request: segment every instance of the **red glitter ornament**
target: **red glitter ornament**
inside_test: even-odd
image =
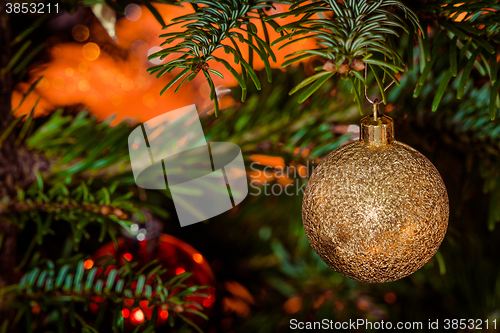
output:
[[[117,263],[122,264],[126,261],[135,261],[139,264],[134,268],[138,270],[153,260],[157,259],[159,264],[168,270],[160,277],[164,281],[185,272],[192,272],[191,276],[184,281],[185,285],[211,286],[202,292],[209,295],[208,298],[199,296],[185,297],[185,299],[200,304],[204,307],[203,313],[207,314],[215,301],[215,281],[213,273],[209,264],[201,254],[189,244],[171,235],[162,234],[152,239],[143,238],[142,242],[135,238],[118,238],[118,248],[116,249],[113,242],[103,245],[86,264],[86,267],[92,267],[96,259],[106,255],[114,257]],[[154,307],[149,305],[145,300],[140,302],[138,307],[132,309],[133,301],[127,299],[122,310],[122,315],[127,325],[137,326],[152,318]],[[166,309],[159,305],[158,311],[157,326],[163,326],[172,314]],[[93,299],[90,308],[92,312],[97,313],[98,309],[98,303],[102,303],[102,299]],[[198,317],[185,313],[184,315],[201,324]],[[156,276],[152,276],[146,283],[152,283]],[[174,295],[178,291],[170,289],[170,294]],[[193,306],[189,306],[194,310],[199,310]],[[134,283],[130,287],[135,288]]]

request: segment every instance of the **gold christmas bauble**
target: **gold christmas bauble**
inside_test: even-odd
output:
[[[304,228],[310,244],[323,261],[336,271],[347,277],[358,281],[376,283],[393,281],[407,276],[415,272],[431,259],[438,249],[446,233],[449,214],[449,207],[447,191],[440,174],[429,160],[419,152],[407,145],[394,140],[393,119],[375,113],[360,120],[360,140],[334,150],[318,165],[310,179],[304,195],[302,210]]]

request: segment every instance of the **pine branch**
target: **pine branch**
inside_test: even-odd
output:
[[[129,200],[132,196],[132,192],[123,193],[115,192],[118,186],[118,181],[107,187],[103,187],[97,190],[90,186],[91,181],[81,181],[77,186],[71,183],[67,185],[62,182],[56,182],[50,187],[44,183],[43,176],[37,173],[37,181],[25,191],[18,187],[18,195],[14,198],[4,197],[0,204],[0,212],[4,221],[8,221],[21,229],[25,227],[27,223],[35,223],[37,230],[36,237],[38,244],[42,244],[44,236],[53,233],[52,227],[53,221],[62,220],[68,222],[73,233],[75,250],[83,237],[90,238],[86,230],[89,224],[97,223],[101,225],[101,230],[99,241],[103,241],[107,233],[115,240],[114,234],[122,227],[129,231],[131,225],[137,223],[128,219],[133,213],[136,218],[145,219],[143,210],[133,202]]]
[[[208,141],[230,141],[239,145],[245,157],[254,154],[266,154],[283,157],[287,163],[292,162],[299,164],[311,165],[316,158],[321,157],[327,152],[340,146],[351,134],[341,136],[332,132],[332,126],[344,121],[357,111],[352,107],[348,101],[341,101],[332,104],[331,98],[333,90],[348,93],[348,87],[345,81],[335,82],[331,80],[325,84],[316,92],[317,98],[310,100],[307,106],[309,112],[304,112],[303,106],[298,103],[299,95],[288,96],[282,92],[290,87],[303,80],[304,76],[301,70],[296,70],[285,75],[276,77],[276,82],[270,83],[264,83],[262,91],[250,94],[247,102],[238,107],[233,107],[228,109],[216,119],[212,118],[204,119],[204,128],[208,128],[206,135]],[[263,114],[259,110],[273,110]],[[335,110],[345,110],[342,112],[335,112]],[[300,155],[307,151],[305,155]]]
[[[151,75],[155,73],[157,78],[176,69],[182,69],[165,87],[160,94],[162,94],[178,82],[176,92],[185,82],[193,80],[201,71],[205,77],[210,87],[210,99],[214,101],[215,113],[219,110],[219,106],[216,88],[212,80],[212,75],[223,77],[221,73],[210,68],[209,63],[215,61],[223,64],[226,69],[236,78],[243,91],[242,100],[245,99],[249,75],[257,89],[260,89],[260,83],[253,68],[252,57],[254,52],[263,60],[269,81],[271,81],[271,70],[268,58],[276,60],[273,52],[266,41],[262,40],[257,34],[257,28],[249,19],[263,19],[265,15],[263,9],[271,7],[266,1],[254,1],[224,0],[215,2],[204,0],[190,0],[195,9],[194,13],[175,18],[165,29],[180,25],[180,31],[168,32],[159,36],[167,39],[162,45],[169,45],[165,49],[149,56],[148,59],[158,58],[162,60],[171,55],[175,55],[179,57],[164,64],[155,66],[148,69]],[[240,64],[241,76],[231,63],[214,55],[214,52],[219,49],[224,49],[225,53],[234,55],[234,64]],[[248,46],[250,55],[248,61],[244,58],[236,41]],[[268,29],[264,23],[262,29]]]
[[[246,95],[248,75],[259,89],[260,83],[252,68],[252,64],[241,59],[241,53],[235,41],[243,42],[258,53],[264,61],[269,75],[268,58],[274,55],[264,41],[256,39],[254,26],[247,21],[252,17],[271,23],[283,35],[271,43],[281,48],[308,39],[315,39],[319,48],[300,50],[286,56],[283,68],[310,57],[322,57],[326,62],[318,73],[305,80],[291,90],[290,94],[303,90],[298,100],[301,104],[335,73],[350,77],[354,98],[362,109],[363,87],[367,84],[358,72],[368,66],[369,78],[375,79],[382,99],[386,103],[385,87],[387,79],[395,81],[399,85],[399,74],[404,73],[403,51],[400,46],[407,43],[407,60],[409,72],[414,69],[414,59],[420,58],[420,77],[413,96],[418,97],[438,57],[449,49],[450,68],[437,92],[432,109],[437,110],[443,94],[455,77],[459,76],[457,98],[461,99],[473,68],[484,78],[489,77],[491,86],[490,107],[490,118],[495,116],[495,103],[498,95],[496,50],[500,41],[499,33],[500,7],[496,1],[431,3],[413,3],[414,12],[399,1],[391,0],[371,1],[367,0],[359,1],[301,0],[293,1],[288,11],[265,17],[260,9],[252,13],[252,7],[243,13],[244,2],[230,0],[208,10],[203,1],[196,2],[196,12],[176,19],[170,26],[181,23],[186,30],[164,34],[166,44],[177,43],[151,56],[163,59],[169,55],[178,55],[177,59],[149,69],[151,73],[156,73],[158,77],[177,68],[183,70],[165,87],[164,91],[179,82],[177,89],[203,71],[211,89],[211,98],[216,100],[216,90],[210,75],[220,75],[209,68],[208,61],[212,59],[223,64],[237,80],[243,90],[242,101]],[[212,56],[213,51],[222,47],[225,52],[234,56],[234,62],[242,67],[237,70],[225,60]],[[237,20],[247,25],[248,39],[232,30],[238,28]],[[293,20],[279,28],[273,20],[278,18]],[[415,57],[413,46],[415,39],[419,41],[420,51]],[[426,21],[423,29],[415,12]],[[409,33],[409,39],[401,38],[401,32]],[[265,6],[264,2],[255,2],[253,6]],[[229,46],[223,43],[226,38],[230,41]]]
[[[254,51],[263,60],[269,81],[271,77],[269,58],[276,59],[268,43],[257,36],[257,28],[249,21],[252,18],[261,20],[265,31],[267,22],[283,35],[270,45],[284,44],[279,48],[311,38],[317,39],[319,48],[294,52],[285,58],[289,58],[282,66],[287,66],[301,60],[315,56],[322,56],[330,65],[323,70],[353,76],[353,88],[358,89],[364,81],[357,71],[370,64],[392,78],[403,70],[403,61],[389,40],[391,36],[399,37],[398,30],[409,32],[407,22],[391,10],[397,9],[403,12],[414,26],[418,26],[418,20],[414,13],[399,1],[346,1],[340,2],[323,0],[309,1],[303,0],[293,1],[289,11],[267,17],[262,9],[270,7],[265,1],[250,2],[234,0],[225,0],[216,4],[202,0],[191,0],[196,6],[195,13],[176,18],[167,28],[181,23],[184,31],[170,32],[160,36],[167,38],[163,44],[170,46],[148,57],[163,59],[170,55],[178,55],[175,59],[169,61],[165,64],[151,67],[148,71],[158,77],[177,68],[182,70],[166,85],[161,94],[178,82],[177,90],[186,82],[192,80],[202,71],[209,84],[216,111],[219,109],[216,94],[216,88],[210,75],[223,75],[209,68],[208,62],[212,60],[222,63],[237,80],[243,91],[242,102],[246,95],[248,75],[259,90],[260,83],[252,67],[252,55]],[[310,85],[298,101],[302,103],[334,74],[322,72],[298,85],[292,92]],[[239,74],[230,62],[212,55],[218,48],[223,48],[226,53],[234,55],[234,64],[240,64]],[[236,41],[249,46],[250,53],[249,62],[244,59]],[[281,28],[276,24],[275,18],[295,19]]]
[[[313,1],[299,0],[294,1],[289,11],[271,16],[268,19],[279,18],[295,19],[294,21],[279,28],[278,31],[286,32],[285,36],[273,41],[273,45],[282,44],[280,48],[311,38],[317,39],[319,48],[313,49],[299,50],[286,56],[289,60],[282,65],[284,67],[301,60],[315,56],[319,56],[327,61],[320,72],[304,81],[292,90],[290,94],[309,86],[302,94],[298,102],[303,102],[319,88],[334,73],[350,76],[352,88],[361,112],[362,106],[360,87],[365,85],[364,78],[356,72],[370,65],[370,70],[376,75],[375,69],[381,71],[395,80],[399,84],[394,75],[403,72],[404,63],[396,48],[391,43],[392,36],[399,37],[399,30],[408,33],[413,32],[404,19],[397,14],[397,10],[403,12],[414,29],[420,28],[416,15],[408,8],[399,1],[355,1],[349,0],[340,2],[328,0],[321,0]],[[384,88],[379,83],[380,93],[384,95]]]
[[[63,115],[62,109],[51,114],[51,118],[26,139],[26,146],[34,151],[42,153],[56,162],[51,168],[50,176],[54,179],[74,178],[76,177],[87,178],[98,175],[98,171],[109,176],[129,172],[127,139],[130,132],[129,123],[123,122],[114,127],[109,126],[110,119],[99,123],[95,118],[89,116],[87,112],[80,112],[76,117]]]
[[[422,62],[421,68],[422,72],[415,90],[414,97],[418,97],[422,90],[423,86],[429,82],[428,78],[429,74],[436,70],[436,60],[440,57],[445,57],[449,59],[449,67],[445,69],[446,73],[438,89],[432,105],[432,112],[437,111],[445,90],[451,88],[456,90],[456,99],[462,99],[470,82],[473,86],[478,83],[483,84],[488,80],[490,85],[489,108],[490,120],[495,119],[499,87],[497,80],[498,73],[497,52],[500,43],[498,22],[500,18],[499,12],[500,8],[497,1],[484,1],[480,2],[468,1],[459,3],[450,3],[441,5],[431,4],[425,10],[425,14],[432,13],[425,23],[427,30],[431,31],[433,37],[422,40],[424,53],[420,55]],[[416,13],[423,13],[422,7]]]
[[[119,264],[113,259],[102,257],[95,261],[94,266],[90,269],[85,269],[83,260],[76,261],[73,257],[68,263],[56,265],[51,260],[44,260],[38,263],[22,277],[19,283],[5,288],[0,291],[0,298],[7,308],[23,310],[29,325],[31,325],[31,305],[34,301],[41,306],[42,314],[47,314],[57,308],[59,314],[64,313],[68,306],[72,309],[67,313],[70,318],[70,322],[74,322],[71,317],[79,315],[73,310],[73,304],[79,303],[84,305],[84,311],[88,310],[90,302],[94,299],[99,298],[100,308],[104,311],[109,308],[115,313],[112,325],[116,328],[123,328],[123,318],[120,313],[126,301],[133,301],[132,308],[140,306],[138,302],[145,301],[154,308],[151,321],[145,316],[146,328],[154,331],[158,308],[169,311],[169,313],[189,322],[190,325],[196,325],[181,314],[188,311],[207,319],[203,314],[190,308],[203,309],[201,305],[188,299],[193,296],[209,297],[208,294],[199,293],[199,291],[208,288],[203,286],[187,286],[183,282],[192,275],[186,272],[165,281],[161,277],[167,270],[153,261],[141,270],[134,269],[138,263],[125,260],[123,264]],[[98,329],[98,321],[93,329]],[[17,322],[9,324],[15,326]],[[59,318],[62,322],[65,318]],[[85,321],[81,324],[85,327]]]

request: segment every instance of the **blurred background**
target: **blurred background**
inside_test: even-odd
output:
[[[394,119],[396,139],[412,146],[431,160],[444,179],[450,200],[450,215],[448,232],[437,254],[419,271],[399,281],[381,284],[360,283],[343,277],[323,263],[308,244],[302,225],[301,204],[303,191],[314,166],[333,149],[358,139],[360,114],[348,81],[337,74],[301,105],[289,91],[326,62],[317,56],[283,69],[284,56],[297,49],[315,47],[312,39],[279,50],[275,47],[277,62],[272,64],[273,81],[267,82],[262,63],[257,57],[254,63],[262,84],[261,92],[250,88],[245,103],[240,101],[241,92],[235,79],[218,62],[211,67],[225,74],[225,78],[214,78],[221,109],[215,117],[208,84],[201,76],[182,86],[176,94],[170,89],[160,96],[159,92],[178,72],[167,73],[158,79],[145,69],[171,60],[147,59],[160,50],[162,27],[145,5],[129,4],[122,15],[105,5],[99,4],[50,15],[26,14],[9,16],[13,36],[20,36],[27,26],[34,27],[28,36],[14,43],[13,57],[24,48],[10,69],[15,84],[11,99],[15,117],[28,116],[18,127],[19,136],[28,149],[46,156],[48,166],[40,173],[46,187],[27,190],[26,195],[38,196],[52,189],[60,210],[65,216],[50,224],[50,230],[38,241],[32,241],[41,229],[40,224],[57,211],[38,207],[39,212],[17,207],[17,211],[3,210],[3,215],[21,225],[18,235],[18,278],[37,265],[39,258],[85,260],[85,269],[91,269],[97,254],[134,255],[147,262],[165,249],[158,238],[161,233],[174,237],[161,239],[177,249],[160,260],[169,270],[194,271],[194,283],[211,285],[209,302],[203,302],[203,311],[210,319],[196,321],[203,332],[288,332],[293,318],[303,321],[366,319],[373,321],[420,321],[452,319],[490,319],[489,329],[484,324],[481,330],[493,332],[492,319],[500,326],[500,232],[496,224],[500,219],[500,121],[490,119],[488,112],[490,93],[479,79],[467,85],[465,97],[458,101],[453,91],[445,91],[437,112],[431,112],[434,95],[449,65],[446,49],[436,60],[419,96],[414,98],[414,90],[421,72],[419,46],[403,34],[398,45],[402,55],[412,51],[414,66],[400,77],[401,84],[392,86],[387,92],[387,105],[381,105],[381,111]],[[196,103],[207,141],[232,142],[241,146],[248,172],[249,195],[242,204],[211,220],[181,228],[169,192],[144,190],[135,186],[128,159],[127,136],[137,124],[163,113]],[[98,215],[133,221],[147,230],[148,238],[141,241],[115,227],[104,234],[85,209],[61,205],[78,200],[74,191],[83,181],[91,194],[112,186],[110,202],[95,194]],[[49,303],[26,299],[18,306],[31,313],[34,331],[51,331],[54,324],[43,315],[51,312]],[[154,5],[167,24],[175,17],[192,12],[192,6]],[[101,302],[95,298],[84,317],[87,322],[94,323]],[[133,318],[126,310],[122,316],[133,321],[129,329],[137,328],[146,319],[140,314]],[[54,184],[65,184],[73,199],[65,200]],[[368,96],[377,96],[376,82],[369,76]],[[123,240],[118,250],[109,244],[117,237]],[[71,221],[83,223],[85,231],[82,235]],[[17,329],[28,332],[26,324],[20,321]],[[482,77],[475,66],[470,77]],[[141,250],[138,243],[149,244],[149,251]],[[220,51],[220,57],[230,60],[232,56]],[[276,13],[288,9],[282,5],[277,5]],[[190,330],[186,328],[175,326],[178,332]],[[366,113],[371,105],[365,101]],[[427,32],[433,37],[432,26]]]

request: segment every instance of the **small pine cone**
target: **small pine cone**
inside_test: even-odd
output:
[[[116,207],[113,211],[113,214],[117,216],[117,217],[121,219],[125,219],[127,216],[121,209],[117,208]]]
[[[333,60],[329,60],[322,66],[323,70],[332,72],[335,71],[336,71],[335,64]]]
[[[350,67],[352,70],[359,71],[363,70],[365,67],[365,65],[363,61],[356,58],[354,58],[351,63],[351,65]]]
[[[111,212],[111,208],[108,206],[102,206],[100,211],[102,215],[106,216],[110,214]]]
[[[185,312],[184,311],[184,307],[180,305],[175,305],[173,308],[174,312],[179,313]]]
[[[344,74],[348,72],[349,72],[350,68],[348,64],[344,62],[345,63],[342,63],[339,67],[337,72],[340,74]]]
[[[303,297],[299,295],[296,295],[291,297],[285,302],[283,306],[283,310],[288,314],[294,314],[300,311],[303,307]]]
[[[41,308],[40,304],[37,302],[33,304],[31,308],[31,312],[36,316],[38,316],[40,314]]]

